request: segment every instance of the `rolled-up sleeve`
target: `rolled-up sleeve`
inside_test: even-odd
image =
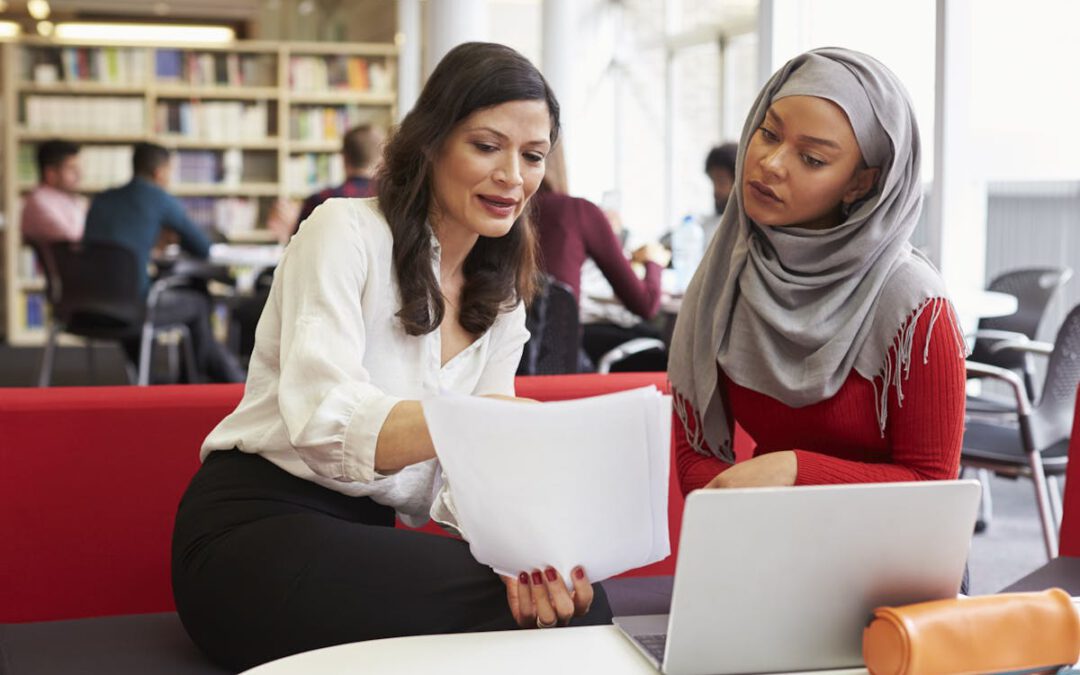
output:
[[[367,251],[352,207],[345,201],[332,200],[317,208],[298,235],[291,241],[279,271],[279,308],[281,320],[279,407],[291,443],[304,462],[318,475],[342,482],[369,482],[382,477],[374,469],[375,451],[379,433],[392,408],[402,400],[374,386],[363,362],[366,346],[365,320],[362,302],[371,251]],[[350,224],[342,228],[341,220]]]

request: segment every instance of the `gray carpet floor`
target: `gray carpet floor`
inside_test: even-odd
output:
[[[990,527],[984,532],[974,536],[970,555],[971,593],[976,594],[994,593],[1046,563],[1031,482],[1025,479],[1015,480],[996,478],[992,482],[994,513]],[[53,380],[56,386],[127,383],[121,351],[114,345],[104,344],[94,348],[94,375],[89,372],[85,348],[63,348],[59,350]],[[0,386],[31,386],[36,383],[41,350],[0,345]]]

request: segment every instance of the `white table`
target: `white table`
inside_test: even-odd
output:
[[[622,675],[655,675],[656,671],[645,657],[613,626],[588,627],[405,637],[353,643],[316,650],[280,659],[246,671],[246,675],[323,675],[353,673],[368,675],[410,675],[421,673],[476,675],[514,673],[560,674],[615,673]],[[815,671],[815,675],[866,675],[868,671],[863,668]]]
[[[1016,297],[1007,293],[976,289],[961,288],[951,291],[951,296],[958,315],[958,319],[963,333],[967,335],[974,332],[980,318],[988,318],[1006,316],[1016,313],[1018,306],[1018,301]]]

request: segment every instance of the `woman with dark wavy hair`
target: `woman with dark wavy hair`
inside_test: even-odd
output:
[[[419,400],[442,391],[511,398],[515,373],[526,339],[524,303],[532,296],[536,262],[527,206],[544,175],[545,159],[559,135],[559,106],[541,74],[517,52],[499,45],[469,42],[454,49],[442,60],[386,149],[378,199],[332,199],[317,208],[287,246],[258,327],[245,394],[238,407],[211,432],[201,448],[202,465],[181,501],[173,539],[173,589],[179,614],[194,642],[219,664],[241,669],[289,654],[340,643],[395,636],[610,622],[610,611],[601,590],[594,591],[581,567],[574,568],[571,592],[553,568],[523,570],[518,578],[501,578],[472,557],[466,542],[394,528],[395,515],[416,526],[431,518],[452,529],[456,526],[452,496],[444,483]]]

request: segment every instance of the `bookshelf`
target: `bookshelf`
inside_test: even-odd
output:
[[[0,125],[3,159],[0,171],[2,185],[4,314],[7,341],[14,345],[32,345],[44,342],[44,284],[29,248],[22,244],[18,226],[22,197],[36,186],[36,144],[57,137],[82,144],[83,192],[89,195],[130,180],[131,144],[142,141],[157,142],[173,151],[172,193],[182,199],[194,221],[238,242],[273,241],[272,235],[263,228],[267,213],[276,199],[298,199],[341,180],[340,138],[346,128],[366,121],[389,128],[397,116],[396,70],[398,52],[393,44],[366,44],[239,41],[226,46],[202,47],[148,44],[72,43],[29,37],[0,43],[0,88],[3,92]]]

